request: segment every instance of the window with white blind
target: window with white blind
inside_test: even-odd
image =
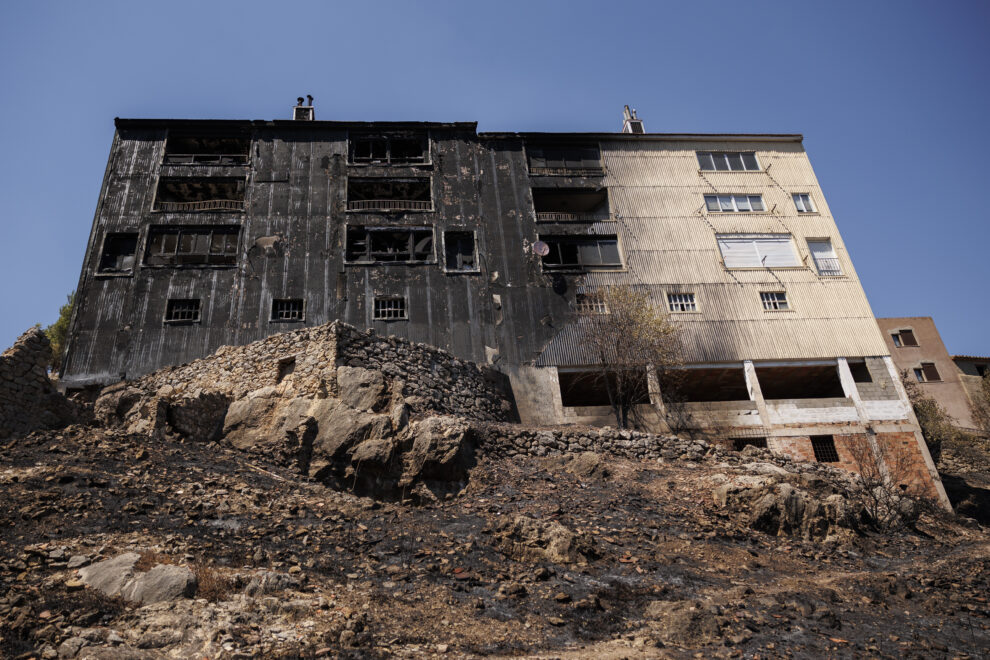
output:
[[[726,268],[753,268],[798,267],[800,263],[792,242],[790,234],[721,234],[716,237]]]
[[[708,212],[762,212],[766,210],[761,195],[705,195],[704,198]]]
[[[814,213],[816,210],[811,199],[810,195],[806,194],[801,193],[797,194],[793,194],[792,197],[796,207],[799,213]]]
[[[673,293],[668,295],[668,303],[669,311],[674,312],[693,312],[698,310],[694,293]]]
[[[841,276],[842,272],[840,264],[829,239],[821,239],[817,240],[808,240],[808,245],[814,261],[818,274],[822,276]]]

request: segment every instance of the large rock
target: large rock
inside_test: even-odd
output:
[[[339,366],[336,371],[338,398],[346,405],[359,410],[378,410],[384,402],[385,382],[382,372],[359,367]]]
[[[181,597],[191,597],[195,592],[197,584],[195,574],[189,569],[185,567],[165,564],[158,564],[147,572],[139,575],[122,587],[120,594],[124,599],[135,603],[146,604],[174,600]]]
[[[521,561],[545,560],[557,563],[586,562],[601,555],[591,535],[571,531],[557,521],[541,521],[525,516],[517,516],[510,522],[503,523],[497,530],[496,540],[503,553],[512,558]]]
[[[468,470],[474,465],[475,435],[469,424],[462,419],[450,417],[433,417],[410,424],[407,436],[412,440],[406,443],[410,447],[404,456],[404,463],[400,485],[405,487],[418,480],[436,482],[466,482]]]
[[[131,552],[123,554],[113,558],[105,560],[79,570],[80,579],[89,586],[109,596],[119,596],[122,589],[133,577],[135,573],[134,566],[140,558],[140,554]]]

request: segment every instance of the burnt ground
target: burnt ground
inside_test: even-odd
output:
[[[602,658],[677,657],[988,657],[990,651],[990,534],[970,518],[926,512],[913,531],[890,535],[865,532],[823,542],[771,536],[749,528],[747,511],[716,508],[711,487],[739,467],[719,460],[648,462],[608,459],[609,478],[579,479],[550,458],[479,458],[464,492],[441,501],[413,506],[335,492],[278,467],[217,446],[78,427],[5,441],[0,454],[0,657],[71,657],[85,639],[80,657],[460,657],[464,656]],[[94,562],[129,550],[143,552],[148,561],[191,565],[200,577],[200,594],[177,604],[139,608],[79,586],[67,560]],[[520,515],[557,523],[592,540],[593,553],[572,563],[519,556],[501,542],[500,526]],[[265,569],[292,580],[267,596],[248,586]],[[981,488],[971,474],[957,490]]]

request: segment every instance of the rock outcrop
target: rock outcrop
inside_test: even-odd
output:
[[[58,428],[76,420],[76,413],[72,404],[56,391],[47,374],[47,369],[51,356],[50,342],[40,328],[35,327],[22,334],[12,346],[0,355],[0,439],[38,429]]]

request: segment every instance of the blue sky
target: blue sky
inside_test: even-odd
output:
[[[0,349],[35,322],[49,324],[78,277],[112,137],[114,117],[285,119],[296,96],[312,93],[321,119],[477,121],[481,131],[608,131],[620,128],[622,104],[633,105],[652,132],[799,132],[877,316],[933,316],[950,353],[990,355],[990,205],[985,206],[990,168],[990,2],[597,2],[306,2],[46,2],[4,2],[0,10],[0,187],[4,202],[0,248]]]

